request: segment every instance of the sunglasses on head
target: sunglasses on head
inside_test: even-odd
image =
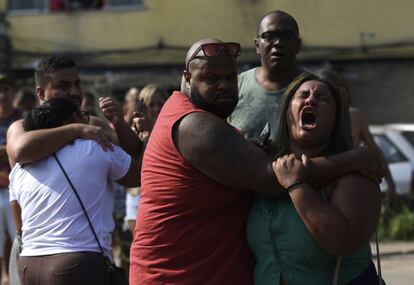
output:
[[[227,55],[235,57],[238,57],[241,53],[241,47],[239,43],[233,42],[227,42],[225,43],[210,43],[202,44],[196,49],[187,62],[186,66],[186,70],[188,70],[189,64],[193,59],[197,58],[212,57],[216,57],[220,55],[223,50]],[[197,56],[197,54],[201,51],[202,51],[204,55],[205,56]]]

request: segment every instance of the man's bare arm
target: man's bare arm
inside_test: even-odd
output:
[[[7,135],[7,152],[11,161],[21,163],[30,163],[46,157],[52,154],[70,142],[77,138],[93,139],[105,149],[112,149],[111,143],[109,137],[101,127],[82,124],[69,124],[57,128],[36,130],[27,132],[24,129],[22,124],[23,120],[18,120],[9,127]]]
[[[136,158],[139,156],[140,150],[142,147],[142,143],[138,136],[123,120],[119,120],[119,121],[112,123],[116,131],[117,137],[118,137],[119,145],[129,154],[133,157]]]
[[[391,205],[395,203],[396,198],[397,200],[395,183],[393,179],[389,168],[386,160],[382,152],[377,145],[372,135],[369,131],[368,125],[365,119],[361,114],[362,119],[361,120],[361,139],[364,144],[371,150],[377,154],[380,160],[382,166],[384,170],[384,177],[388,185],[388,193],[390,201],[389,201]]]
[[[141,178],[140,180],[141,163],[140,161],[133,158],[132,157],[130,166],[128,171],[125,176],[118,180],[117,183],[118,183],[123,186],[128,187],[139,187],[141,183],[140,182]]]
[[[11,209],[13,218],[16,228],[17,234],[21,236],[22,232],[21,228],[22,228],[21,209],[21,208],[17,201],[11,201],[10,204]]]
[[[317,188],[324,186],[336,179],[349,173],[357,172],[366,176],[379,183],[383,175],[383,169],[377,155],[368,149],[363,147],[361,147],[330,156],[314,158],[310,160],[310,171],[309,182]]]
[[[272,160],[260,149],[246,140],[224,121],[217,117],[208,113],[196,112],[186,116],[174,126],[173,136],[176,147],[183,156],[189,163],[215,181],[223,185],[234,188],[243,189],[264,193],[273,196],[284,193],[283,189],[279,184],[273,172],[271,164]]]
[[[99,100],[99,105],[101,110],[107,119],[108,119],[116,133],[117,138],[120,146],[129,154],[133,157],[137,158],[142,147],[142,144],[138,137],[136,133],[134,133],[129,125],[124,121],[123,117],[122,108],[121,104],[112,98],[109,97],[105,98],[101,97]]]

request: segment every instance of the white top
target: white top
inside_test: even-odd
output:
[[[34,163],[22,165],[16,164],[10,174],[10,201],[17,200],[22,209],[23,233],[22,237],[23,245],[22,256],[35,256],[71,252],[87,251],[100,252],[98,245],[88,224],[78,200],[59,166],[53,156],[47,158]],[[104,151],[95,141],[78,139],[56,152],[57,156],[77,191],[86,209],[106,255],[111,258],[111,233],[115,227],[112,217],[113,201],[112,182],[126,176],[131,163],[131,157],[118,146],[114,146],[114,151]]]

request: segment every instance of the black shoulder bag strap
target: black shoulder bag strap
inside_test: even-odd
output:
[[[110,272],[114,270],[114,266],[112,262],[110,260],[105,254],[100,242],[91,222],[86,210],[79,195],[70,179],[59,160],[56,155],[57,154],[53,154],[53,156],[57,162],[67,180],[76,196],[78,200],[86,218],[89,225],[103,257],[104,257],[107,267]]]

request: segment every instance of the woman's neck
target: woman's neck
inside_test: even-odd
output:
[[[298,143],[291,142],[290,145],[290,151],[298,158],[300,158],[302,154],[304,154],[310,158],[322,156],[327,154],[328,149],[328,144],[324,144],[315,146],[308,146],[310,145],[305,146]]]

